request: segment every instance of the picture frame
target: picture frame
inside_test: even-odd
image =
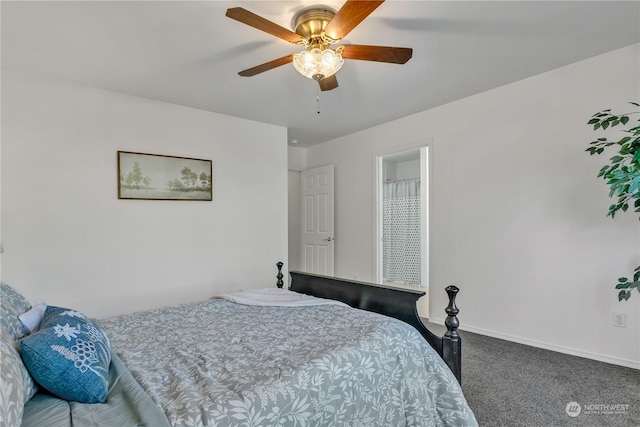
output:
[[[212,201],[213,192],[212,171],[212,161],[208,160],[174,156],[123,151],[117,151],[118,175],[118,199],[162,200]]]

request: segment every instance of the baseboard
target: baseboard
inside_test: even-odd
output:
[[[640,369],[640,361],[637,361],[614,357],[572,348],[557,345],[545,342],[523,338],[511,335],[472,326],[465,324],[460,330],[474,333],[530,346],[558,352],[612,364],[636,369]],[[440,325],[444,325],[444,318],[430,318],[429,322],[435,323]]]

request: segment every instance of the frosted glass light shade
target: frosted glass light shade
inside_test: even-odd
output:
[[[328,77],[336,73],[341,67],[344,61],[341,55],[329,48],[322,50],[318,48],[309,49],[293,55],[293,64],[297,71],[306,77],[316,80]]]

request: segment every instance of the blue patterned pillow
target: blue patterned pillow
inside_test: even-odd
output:
[[[24,362],[32,376],[43,388],[65,400],[86,403],[104,403],[107,397],[109,374],[109,367],[111,359],[110,346],[107,336],[98,326],[79,312],[64,308],[48,306],[40,323],[40,330],[26,337],[20,341],[21,354]]]

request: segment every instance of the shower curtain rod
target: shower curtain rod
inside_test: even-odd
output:
[[[389,179],[385,180],[385,183],[395,183],[409,181],[413,181],[420,180],[420,178],[409,178],[411,179],[395,180],[391,180]]]

